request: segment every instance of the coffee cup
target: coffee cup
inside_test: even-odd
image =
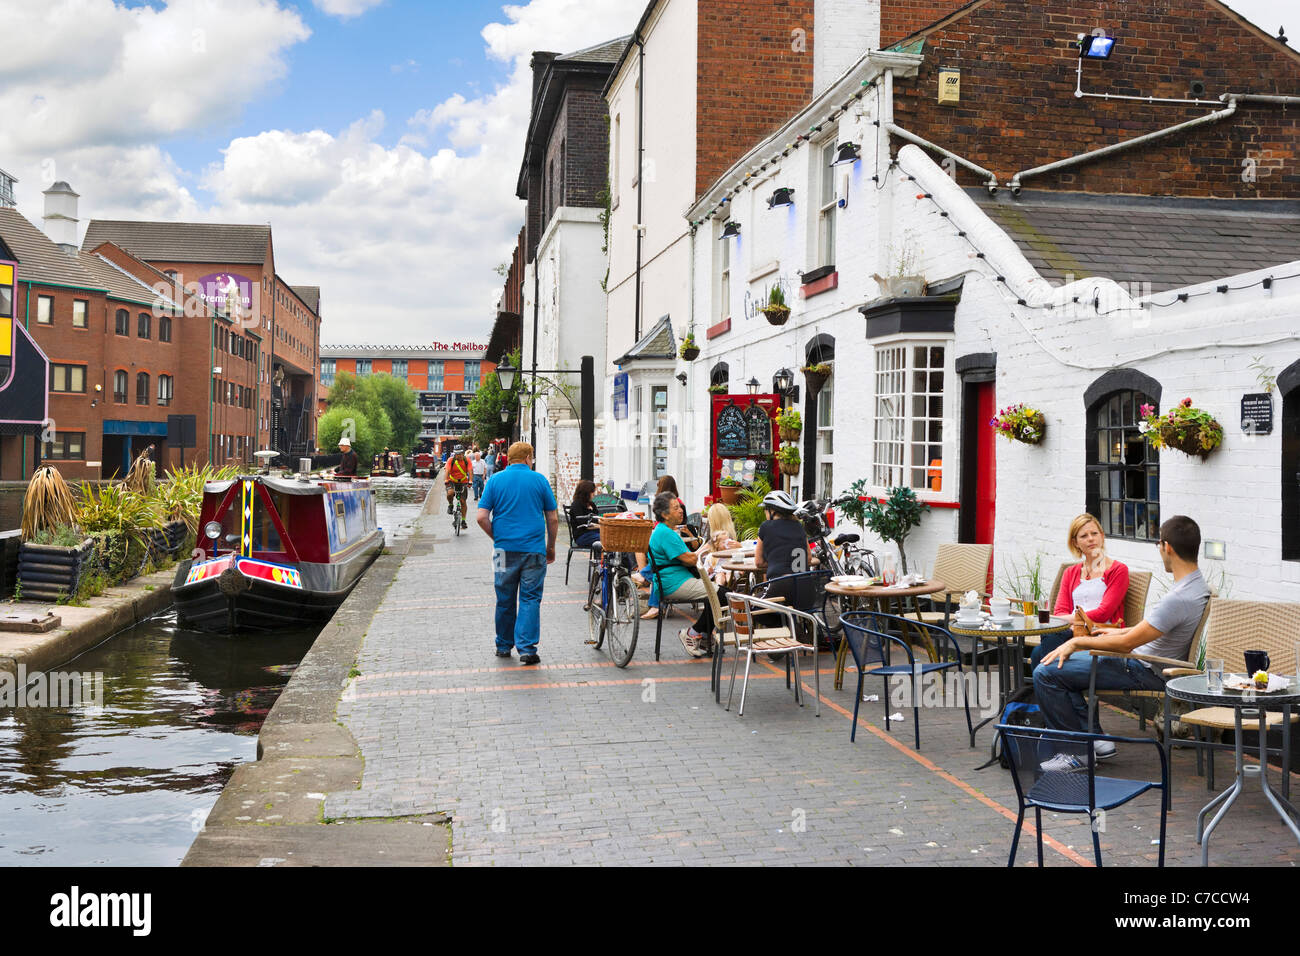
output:
[[[1246,650],[1243,654],[1248,675],[1252,675],[1258,671],[1268,671],[1270,663],[1270,658],[1268,652],[1261,650]]]
[[[993,618],[1004,619],[1010,617],[1011,602],[1006,599],[994,599],[990,601],[990,610]]]

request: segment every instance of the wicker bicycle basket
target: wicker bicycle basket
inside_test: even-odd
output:
[[[601,516],[600,521],[600,537],[602,549],[607,552],[625,552],[644,553],[648,550],[649,540],[655,524],[651,519],[618,518]]]

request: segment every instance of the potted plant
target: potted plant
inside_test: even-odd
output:
[[[769,323],[774,326],[783,326],[790,316],[790,309],[787,305],[782,287],[778,284],[771,287],[768,296],[767,304],[762,310]]]
[[[1026,405],[1019,403],[1001,409],[995,417],[988,423],[1004,438],[1033,445],[1041,443],[1045,433],[1045,418],[1042,412]]]
[[[708,392],[712,394],[726,394],[728,390],[729,386],[723,383],[711,385],[708,388]]]
[[[781,473],[792,476],[798,475],[801,467],[801,457],[798,447],[793,444],[787,444],[778,449],[776,457]]]
[[[800,371],[804,374],[810,397],[814,397],[820,392],[831,373],[831,365],[826,363],[818,363],[801,367]]]
[[[723,476],[719,481],[719,485],[720,499],[723,504],[730,506],[735,504],[739,495],[741,487],[740,483],[734,479],[728,476]]]
[[[699,356],[700,350],[694,338],[693,331],[688,330],[684,337],[679,351],[680,357],[686,361],[693,361]]]
[[[900,249],[894,250],[894,268],[890,276],[872,275],[880,287],[882,297],[886,298],[905,297],[918,297],[924,294],[926,283],[924,276],[917,273],[919,255],[910,240],[906,240]]]
[[[797,411],[790,408],[779,413],[776,420],[778,425],[780,440],[787,442],[793,442],[799,439],[802,427],[801,414]]]
[[[898,548],[903,573],[907,575],[908,569],[904,546],[904,542],[911,529],[920,525],[923,513],[929,509],[929,505],[919,500],[914,491],[905,487],[890,488],[887,498],[883,500],[870,498],[862,503],[863,525],[884,540],[894,542]]]
[[[1146,404],[1141,406],[1139,412],[1141,419],[1139,429],[1156,448],[1173,448],[1191,456],[1198,456],[1204,460],[1223,443],[1223,428],[1211,414],[1192,406],[1192,401],[1189,396],[1163,416],[1156,413],[1153,405]]]

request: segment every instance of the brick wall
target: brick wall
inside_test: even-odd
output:
[[[737,0],[716,0],[698,4],[697,49],[697,145],[695,195],[700,195],[750,147],[782,125],[805,105],[812,93],[813,71],[814,0],[774,0],[758,5]]]
[[[922,30],[965,5],[963,0],[881,0],[880,7],[881,26],[879,48],[884,49],[917,32]]]
[[[1107,0],[1085,0],[1070,4],[992,0],[926,35],[925,61],[916,79],[896,82],[896,122],[992,170],[1005,183],[1014,173],[1204,115],[1214,107],[1113,101],[1075,97],[1078,35],[1103,25],[1118,38],[1111,60],[1084,62],[1084,91],[1185,98],[1194,79],[1207,85],[1202,99],[1216,100],[1225,91],[1294,94],[1300,89],[1300,55],[1254,30],[1211,0],[1121,6]],[[1256,104],[1241,104],[1235,116],[1101,160],[1027,180],[1032,187],[1114,193],[1276,198],[1295,196],[1300,179],[1296,145],[1300,142],[1300,111]],[[937,105],[939,67],[961,68],[961,103],[956,107]],[[1255,161],[1256,181],[1243,181],[1243,162]],[[976,186],[977,178],[961,171],[959,182]]]
[[[607,106],[601,94],[603,78],[572,77],[569,82],[548,146],[547,162],[555,161],[556,170],[562,170],[547,219],[558,205],[595,207],[603,205],[597,197],[607,184],[608,144]]]

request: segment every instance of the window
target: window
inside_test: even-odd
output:
[[[818,157],[819,175],[820,184],[817,227],[817,267],[833,265],[835,261],[835,217],[837,207],[834,182],[835,170],[832,165],[837,154],[835,142],[833,138],[820,146],[814,155]]]
[[[84,460],[84,432],[56,432],[54,441],[45,443],[44,458],[54,460]]]
[[[336,368],[336,360],[331,358],[329,359],[321,359],[320,365],[321,375],[321,384],[327,387],[333,387]]]
[[[50,390],[54,392],[73,393],[85,393],[85,377],[86,367],[81,365],[51,364],[50,369]]]
[[[401,379],[406,379],[408,375],[408,360],[400,359],[394,359],[392,362],[392,369],[391,373],[393,377]]]
[[[79,328],[84,329],[88,328],[88,300],[74,300],[73,305],[72,324],[74,328]]]
[[[652,432],[653,478],[659,478],[667,473],[668,441],[669,427],[667,405],[668,390],[666,386],[652,386],[651,391],[652,413]]]
[[[356,374],[358,377],[363,376],[369,376],[372,372],[372,360],[366,359],[357,359],[356,364]]]
[[[824,496],[832,494],[833,462],[833,416],[834,412],[833,389],[829,380],[817,395],[816,450],[816,458],[818,473],[817,493]]]
[[[1098,517],[1106,535],[1141,541],[1158,541],[1160,524],[1158,451],[1152,447],[1138,428],[1140,407],[1145,404],[1156,406],[1157,402],[1141,390],[1121,390],[1102,396],[1087,412],[1087,479],[1086,506],[1089,512]]]
[[[918,491],[938,491],[942,489],[943,393],[945,346],[940,344],[877,346],[875,357],[875,423],[872,483],[879,488],[902,486]]]
[[[53,298],[48,296],[38,296],[37,320],[38,324],[52,324]]]
[[[611,172],[610,177],[610,188],[612,190],[611,207],[617,207],[619,203],[619,190],[621,170],[620,161],[621,139],[621,114],[616,114],[613,123]]]
[[[130,332],[130,322],[128,310],[120,309],[115,312],[115,334],[122,336],[129,336]]]
[[[720,322],[731,315],[731,251],[733,243],[731,239],[721,238],[723,226],[722,222],[718,222],[718,229],[719,240],[717,244],[719,248],[718,260],[719,264],[719,274],[717,290],[718,302],[714,320]]]
[[[150,400],[150,377],[148,373],[144,372],[138,372],[136,378],[136,384],[137,388],[136,401],[136,405],[148,405]]]
[[[113,399],[115,403],[126,404],[128,399],[127,398],[128,376],[126,370],[118,370],[114,372],[113,387]]]
[[[161,374],[158,378],[158,400],[157,404],[160,406],[167,406],[171,404],[173,397],[173,379],[171,375]]]
[[[162,342],[172,342],[172,319],[168,316],[164,315],[159,317],[158,332],[158,339]]]
[[[466,361],[464,364],[464,391],[473,393],[478,389],[481,372],[481,363],[478,361]]]
[[[142,312],[138,314],[137,331],[137,337],[147,339],[151,337],[151,317],[149,313]]]
[[[429,360],[428,381],[427,388],[431,391],[444,391],[444,361],[440,360]]]

